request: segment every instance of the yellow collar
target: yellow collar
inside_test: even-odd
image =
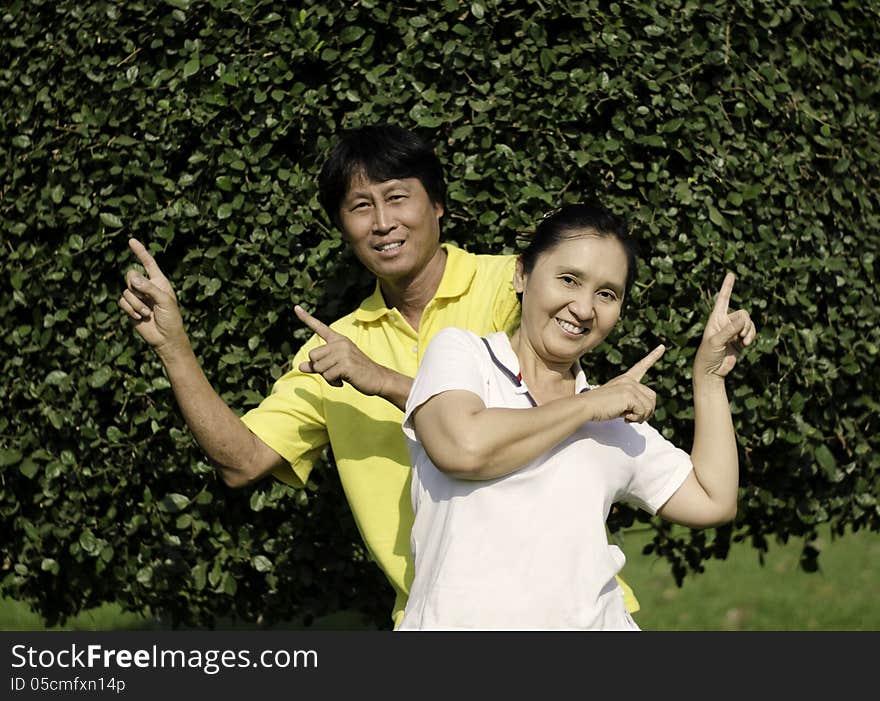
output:
[[[476,263],[473,257],[453,244],[445,243],[440,245],[447,254],[446,263],[442,279],[433,299],[454,298],[463,295],[469,287],[476,273]],[[355,317],[358,321],[367,322],[376,321],[391,311],[386,305],[378,279],[374,291],[358,308],[355,312]]]

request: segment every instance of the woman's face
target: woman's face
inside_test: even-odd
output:
[[[619,319],[625,290],[628,263],[626,251],[615,237],[584,233],[566,239],[539,255],[530,274],[524,273],[521,263],[517,263],[514,284],[516,291],[522,293],[522,311],[520,333],[524,335],[537,355],[547,362],[569,364],[602,342]]]

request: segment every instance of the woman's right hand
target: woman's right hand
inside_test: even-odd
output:
[[[118,301],[118,305],[128,316],[138,334],[157,352],[185,347],[188,343],[176,297],[172,287],[153,257],[138,239],[130,238],[129,247],[144,267],[147,277],[132,269],[126,273],[126,288]]]
[[[589,421],[604,421],[622,418],[629,422],[646,422],[654,412],[656,404],[656,393],[641,383],[643,377],[665,352],[665,346],[660,345],[621,375],[600,386],[582,394],[589,407]]]

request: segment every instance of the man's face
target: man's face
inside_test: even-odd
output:
[[[370,180],[361,174],[352,178],[349,189],[340,206],[340,222],[344,237],[361,263],[381,280],[393,281],[416,277],[438,251],[440,237],[439,220],[444,211],[441,205],[432,202],[420,180],[413,178],[396,179],[378,182]]]

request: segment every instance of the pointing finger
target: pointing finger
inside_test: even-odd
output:
[[[164,277],[161,270],[153,257],[142,243],[138,240],[134,238],[130,238],[128,242],[131,250],[135,255],[143,266],[147,274],[150,278],[159,277]]]
[[[629,376],[640,382],[645,373],[662,357],[666,347],[662,344],[658,346],[642,359],[635,364],[628,370],[624,374]]]
[[[308,313],[299,305],[294,305],[294,311],[297,316],[304,324],[325,341],[331,340],[340,336],[328,326]]]
[[[735,279],[733,272],[728,272],[725,277],[720,290],[717,296],[713,310],[713,314],[726,315],[728,311],[730,301]]]

